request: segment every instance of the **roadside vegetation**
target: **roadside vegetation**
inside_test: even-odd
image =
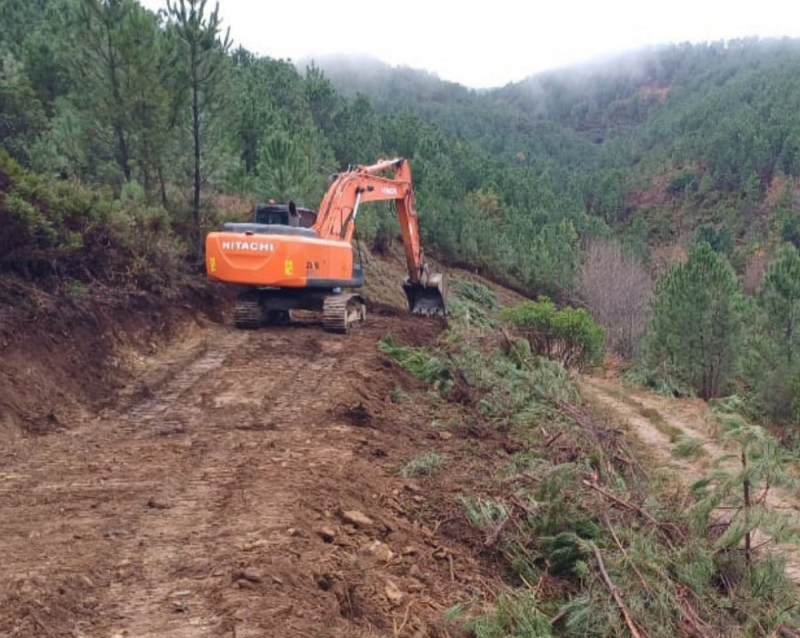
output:
[[[488,293],[483,308],[503,329],[497,332],[454,320],[435,348],[396,348],[388,338],[378,346],[408,372],[429,384],[440,400],[458,408],[459,416],[442,425],[454,434],[481,439],[507,437],[509,456],[492,459],[477,476],[464,474],[434,453],[413,458],[400,468],[401,474],[436,484],[438,472],[446,472],[450,481],[465,485],[459,498],[460,513],[480,535],[482,558],[502,572],[506,589],[449,610],[448,621],[476,638],[567,636],[745,636],[792,635],[800,624],[794,586],[787,580],[780,555],[768,551],[769,546],[790,536],[798,521],[765,507],[764,495],[771,489],[792,484],[776,440],[740,417],[741,405],[721,403],[718,412],[726,437],[739,446],[742,463],[739,472],[713,467],[706,478],[691,487],[648,462],[646,454],[631,448],[614,420],[582,401],[575,374],[545,347],[531,346],[531,315],[554,313],[548,301],[499,310]],[[593,343],[594,330],[574,331],[576,341]],[[754,541],[756,529],[771,532],[770,542]],[[475,299],[475,283],[466,292]]]
[[[186,254],[186,244],[172,229],[170,219],[161,207],[145,205],[135,184],[127,188],[117,200],[72,181],[51,180],[25,169],[7,156],[0,156],[0,215],[3,223],[0,229],[0,271],[23,281],[34,282],[45,290],[75,296],[93,283],[125,288],[130,287],[155,292],[165,292],[188,271],[182,256]],[[6,279],[6,293],[15,287]]]

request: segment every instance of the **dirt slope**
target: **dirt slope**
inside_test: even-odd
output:
[[[582,389],[586,397],[616,414],[628,424],[634,436],[640,440],[663,467],[675,469],[687,486],[707,474],[713,461],[727,454],[736,454],[737,450],[727,450],[719,440],[715,422],[708,413],[708,406],[700,399],[676,399],[641,390],[612,378],[584,377]],[[786,573],[800,587],[800,547],[784,545],[778,549],[786,556]],[[769,507],[782,510],[797,510],[796,497],[773,488],[768,493],[766,501]],[[698,442],[700,453],[692,458],[678,458],[672,454],[672,444],[681,437],[691,438]],[[722,464],[733,472],[738,470],[736,458],[732,458]]]
[[[130,636],[134,637],[269,636],[437,636],[436,621],[446,607],[481,592],[480,564],[470,556],[470,548],[421,524],[409,513],[428,501],[420,486],[393,473],[399,464],[424,450],[459,443],[439,440],[414,401],[400,409],[387,398],[395,386],[423,396],[425,391],[378,352],[375,343],[389,331],[401,344],[433,341],[443,324],[404,315],[372,317],[365,328],[348,336],[326,335],[317,324],[247,333],[224,326],[195,327],[179,344],[139,363],[140,377],[121,391],[114,405],[89,418],[74,417],[66,429],[50,436],[14,438],[0,449],[0,554],[0,636]]]
[[[67,428],[76,420],[85,418],[113,396],[115,391],[130,378],[128,364],[143,354],[152,353],[175,338],[179,329],[198,322],[219,321],[226,301],[226,291],[193,281],[167,294],[146,293],[138,290],[112,288],[97,283],[77,296],[50,294],[27,282],[4,276],[0,281],[0,446],[13,439],[32,434],[48,434]]]

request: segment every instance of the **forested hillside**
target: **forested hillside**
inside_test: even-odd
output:
[[[4,26],[0,33],[0,204],[3,271],[44,281],[99,278],[161,288],[185,265],[199,263],[205,231],[224,218],[245,214],[253,201],[271,198],[317,206],[331,172],[394,155],[410,158],[426,248],[443,260],[471,267],[527,292],[587,306],[608,331],[607,346],[626,357],[639,359],[651,381],[710,396],[727,393],[735,379],[756,392],[762,370],[781,370],[781,400],[762,396],[759,404],[784,420],[800,415],[792,389],[800,373],[794,359],[776,361],[781,334],[792,334],[795,298],[790,274],[800,237],[797,209],[800,153],[800,42],[751,40],[654,48],[582,67],[549,72],[493,90],[474,91],[417,70],[392,68],[375,61],[337,59],[300,64],[259,56],[239,46],[221,15],[208,3],[177,0],[155,15],[132,0],[0,0]],[[698,353],[697,344],[675,344],[680,316],[696,327],[693,311],[714,305],[714,299],[683,300],[683,289],[710,290],[706,272],[716,272],[721,298],[736,300],[725,328],[709,325],[708,341],[733,349],[723,357],[717,344],[698,360],[681,360],[681,352]],[[361,218],[360,237],[385,243],[393,237],[395,221],[389,207],[374,206]],[[698,263],[656,287],[661,304],[649,301],[654,278],[691,252]],[[681,297],[682,315],[669,318],[667,293]],[[765,328],[758,335],[773,334],[767,346],[740,326]]]
[[[218,18],[207,6],[192,14],[189,3],[170,7],[157,16],[130,1],[42,0],[36,3],[3,0],[1,7],[8,26],[2,37],[2,144],[9,157],[35,172],[105,188],[116,198],[132,199],[167,210],[180,240],[197,252],[202,231],[220,208],[220,195],[283,199],[290,196],[307,205],[317,205],[329,174],[341,167],[395,154],[411,158],[427,242],[446,257],[491,269],[532,289],[556,293],[568,288],[576,260],[578,235],[599,232],[603,221],[585,214],[576,197],[557,196],[552,181],[528,164],[509,165],[501,155],[494,156],[469,139],[449,132],[435,121],[411,115],[379,113],[365,97],[344,98],[317,67],[298,73],[290,62],[258,57],[231,42]],[[365,217],[361,232],[368,237],[380,229],[386,234],[392,221],[386,209]]]
[[[319,61],[335,85],[346,95],[365,94],[381,112],[412,114],[436,123],[445,133],[470,140],[491,156],[534,166],[538,175],[546,174],[555,193],[574,202],[577,195],[584,211],[601,216],[608,224],[629,223],[639,212],[647,213],[651,243],[668,240],[677,230],[691,231],[700,221],[723,225],[740,239],[751,238],[750,232],[768,236],[770,229],[759,223],[767,214],[784,211],[792,202],[786,181],[797,176],[799,116],[792,107],[800,90],[797,74],[800,64],[800,43],[792,40],[750,40],[655,48],[580,67],[546,73],[491,91],[472,91],[411,69],[394,69],[371,62],[364,71],[338,58]]]

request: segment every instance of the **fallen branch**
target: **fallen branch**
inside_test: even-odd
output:
[[[564,609],[551,618],[549,620],[550,625],[553,626],[554,625],[564,618],[568,613],[569,612],[565,609]]]
[[[613,495],[591,481],[583,480],[582,483],[611,501],[628,510],[636,513],[652,524],[666,533],[668,537],[675,533],[683,540],[685,540],[683,533],[677,528],[671,525],[661,523],[645,510],[638,506]]]
[[[506,478],[502,480],[502,483],[506,484],[524,480],[533,482],[534,483],[538,483],[540,479],[527,473],[520,473]]]
[[[484,547],[488,548],[494,545],[497,541],[501,533],[511,520],[511,516],[507,515],[497,526],[493,528],[486,538],[484,542]]]
[[[611,594],[617,606],[622,614],[629,629],[634,638],[645,638],[646,635],[641,632],[636,625],[630,612],[621,597],[618,589],[609,576],[600,552],[598,548],[592,543],[588,543],[589,547],[591,548],[597,562],[602,579],[606,587]]]
[[[602,442],[601,430],[590,418],[575,406],[563,401],[555,400],[553,402],[556,407],[567,415],[594,439],[598,443]]]
[[[511,494],[509,498],[510,498],[511,502],[524,511],[529,515],[534,515],[534,511],[529,507],[522,502],[516,494]]]
[[[687,633],[691,632],[691,635],[697,638],[708,638],[705,628],[707,625],[696,613],[692,607],[685,601],[680,601],[684,604],[679,604],[679,607],[682,613],[682,620],[685,625],[689,626],[684,628]]]
[[[644,587],[648,592],[652,592],[652,588],[648,584],[641,573],[636,566],[619,539],[608,517],[607,513],[603,510],[602,514],[604,523],[605,523],[615,542],[623,555],[630,565]]]
[[[409,617],[410,610],[412,606],[414,601],[413,600],[408,603],[402,622],[398,628],[396,620],[393,616],[394,637],[398,638],[407,624]]]
[[[784,638],[798,638],[800,635],[800,633],[782,624],[781,624],[777,630],[778,635]]]
[[[547,449],[564,434],[564,430],[560,430],[555,434],[548,439],[543,445],[543,449]]]

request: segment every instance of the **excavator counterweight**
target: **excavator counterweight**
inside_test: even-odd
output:
[[[321,203],[318,213],[293,205],[262,205],[255,208],[252,224],[225,224],[221,231],[209,233],[206,239],[206,266],[209,280],[244,286],[236,307],[236,326],[244,328],[255,328],[269,324],[281,324],[290,321],[292,309],[316,310],[323,312],[323,325],[328,331],[343,332],[364,320],[366,313],[363,297],[351,291],[364,285],[362,268],[355,260],[351,243],[360,206],[373,201],[393,201],[397,211],[409,276],[403,285],[412,314],[446,316],[446,287],[443,275],[430,273],[422,253],[410,168],[406,159],[381,160],[372,166],[359,166],[336,175]],[[387,171],[393,171],[391,178],[380,174]]]

